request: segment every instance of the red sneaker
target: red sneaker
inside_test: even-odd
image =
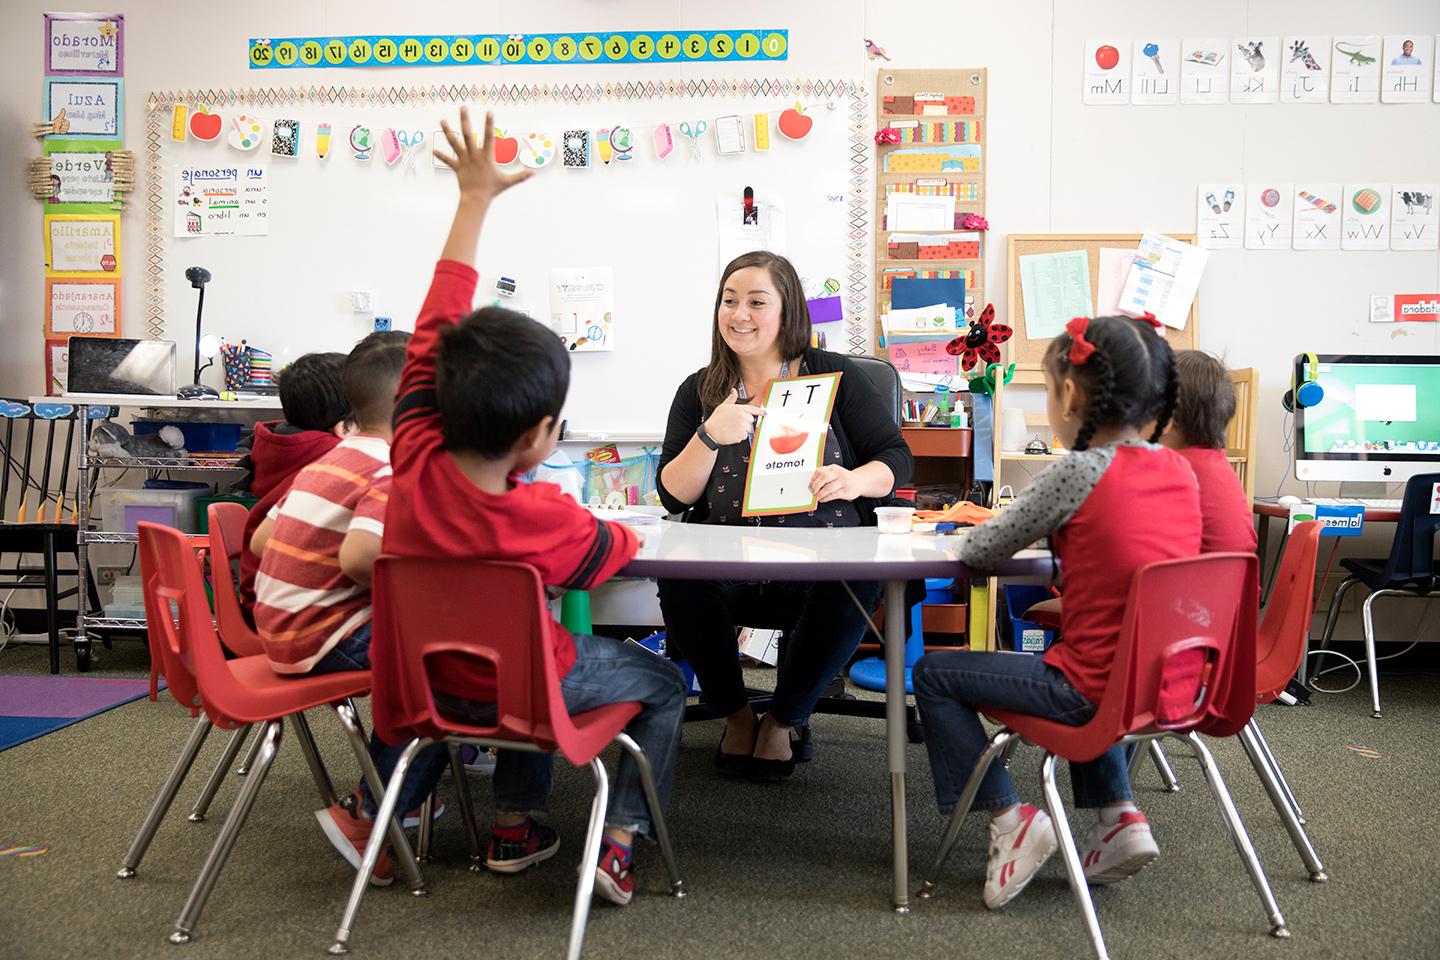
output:
[[[595,876],[595,893],[621,906],[627,905],[632,899],[634,892],[634,871],[631,853],[623,853],[607,836],[603,841]]]
[[[527,818],[524,823],[510,827],[497,827],[493,830],[487,853],[486,865],[492,871],[509,874],[518,873],[553,856],[561,846],[558,834],[552,829]]]
[[[338,803],[326,809],[315,812],[316,818],[326,836],[335,848],[357,871],[360,867],[374,826],[374,821],[355,815],[344,805]],[[393,867],[388,844],[382,850],[369,882],[376,886],[389,886],[393,881]]]

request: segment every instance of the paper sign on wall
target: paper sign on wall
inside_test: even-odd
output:
[[[1279,99],[1279,84],[1281,61],[1280,38],[1274,36],[1239,37],[1231,41],[1230,57],[1231,63],[1230,97],[1232,103],[1245,104],[1274,103]]]
[[[1083,88],[1083,102],[1087,104],[1127,104],[1130,99],[1130,44],[1124,40],[1097,39],[1087,41],[1085,46]]]
[[[176,167],[174,191],[174,234],[176,238],[207,236],[262,236],[268,234],[268,191],[265,167],[245,165],[225,166],[182,166]]]
[[[1345,184],[1342,194],[1342,248],[1346,250],[1388,250],[1390,241],[1389,228],[1390,212],[1388,208],[1390,191],[1389,184],[1362,183]]]
[[[1245,249],[1256,250],[1290,249],[1293,231],[1292,216],[1294,195],[1291,184],[1262,181],[1247,185],[1246,201]]]
[[[1365,508],[1363,504],[1337,505],[1302,503],[1291,506],[1287,531],[1292,532],[1299,523],[1314,520],[1320,521],[1322,525],[1321,536],[1340,537],[1359,537],[1363,532]]]
[[[765,414],[758,422],[753,440],[742,511],[743,517],[806,512],[815,509],[817,502],[810,488],[811,476],[822,465],[826,433],[841,373],[775,379],[768,383],[763,395]]]
[[[1340,204],[1343,187],[1339,184],[1305,184],[1295,186],[1294,210],[1293,247],[1298,250],[1332,250],[1340,248]]]
[[[1382,37],[1374,35],[1347,35],[1335,37],[1332,44],[1332,72],[1330,98],[1333,103],[1375,103],[1379,100],[1381,76]]]
[[[1230,63],[1228,38],[1187,38],[1182,40],[1180,50],[1180,101],[1186,104],[1222,104],[1228,102]]]
[[[49,338],[69,336],[75,334],[90,336],[119,336],[121,331],[119,319],[119,279],[48,279],[46,285],[45,337]]]
[[[1121,313],[1120,302],[1135,255],[1135,250],[1103,247],[1098,250],[1099,262],[1095,316],[1113,316]]]
[[[1371,297],[1371,314],[1370,319],[1372,323],[1423,322],[1440,322],[1440,293],[1428,294],[1392,294],[1376,295]]]
[[[46,362],[46,392],[50,395],[57,395],[65,392],[68,388],[68,341],[57,341],[47,340],[45,344]]]
[[[1328,96],[1331,52],[1329,36],[1306,36],[1290,36],[1284,39],[1282,52],[1281,103],[1325,103]]]
[[[50,167],[50,175],[56,194],[47,200],[48,205],[63,207],[70,204],[95,204],[108,205],[114,202],[114,180],[110,150],[121,148],[118,142],[67,141],[45,145]],[[84,212],[83,208],[72,212]]]
[[[1398,183],[1392,185],[1390,198],[1391,220],[1391,250],[1416,250],[1423,251],[1440,249],[1440,204],[1436,203],[1437,192],[1440,192],[1440,183]]]
[[[1047,254],[1022,255],[1019,259],[1027,339],[1048,339],[1060,335],[1069,320],[1077,316],[1090,316],[1094,308],[1090,280],[1088,254],[1084,249]]]
[[[888,341],[889,360],[901,374],[909,373],[954,376],[959,374],[959,357],[948,352],[946,348],[950,338],[918,342],[904,342]]]
[[[550,307],[550,325],[571,352],[614,351],[614,291],[613,268],[600,268],[557,268],[551,270]]]
[[[119,14],[65,14],[45,13],[46,73],[54,75],[94,74],[120,76],[124,71],[124,17]]]
[[[1431,99],[1435,67],[1433,60],[1435,49],[1435,36],[1418,35],[1389,35],[1384,38],[1382,58],[1381,100],[1386,103],[1409,103],[1426,102]]]
[[[123,81],[118,79],[46,78],[44,117],[54,119],[63,111],[69,124],[66,134],[50,134],[55,139],[118,138],[122,137]]]
[[[45,220],[45,252],[48,275],[52,276],[61,274],[104,277],[118,274],[120,269],[118,242],[118,216],[102,216],[46,215]]]
[[[1232,249],[1242,247],[1243,234],[1244,184],[1231,182],[1200,183],[1197,193],[1197,245],[1207,249]]]
[[[1119,301],[1119,310],[1134,317],[1149,313],[1159,319],[1164,326],[1184,330],[1209,255],[1208,251],[1157,233],[1145,233],[1138,246]]]

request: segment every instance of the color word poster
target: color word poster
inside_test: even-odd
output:
[[[120,14],[110,15],[85,14],[71,15],[46,13],[45,17],[46,27],[46,74],[83,74],[119,76],[123,74],[124,19]]]
[[[76,274],[96,276],[114,275],[119,273],[118,216],[85,217],[79,216],[53,215],[45,217],[45,243],[46,261],[50,275],[63,274]]]
[[[250,69],[499,65],[732,61],[778,61],[788,59],[788,31],[769,29],[723,31],[555,33],[549,34],[384,35],[293,38],[251,38],[249,45]]]
[[[64,337],[74,334],[93,336],[118,336],[120,332],[118,317],[118,279],[86,280],[54,280],[47,281],[46,337]]]
[[[121,136],[121,113],[123,98],[123,81],[103,79],[74,79],[52,78],[46,80],[44,117],[64,121],[65,132],[50,135],[59,138],[82,139],[87,137],[117,139]]]
[[[179,166],[176,170],[175,188],[174,235],[178,238],[204,236],[262,236],[268,234],[268,192],[265,168],[260,166],[237,166],[203,167]]]
[[[93,204],[108,204],[114,202],[113,177],[109,152],[75,152],[59,150],[49,154],[50,177],[55,189],[55,195],[48,200],[52,204],[86,203]]]

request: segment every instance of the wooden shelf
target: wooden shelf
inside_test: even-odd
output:
[[[967,458],[971,456],[973,432],[970,428],[958,428],[915,426],[904,426],[902,430],[902,434],[914,457],[940,457]]]
[[[1025,461],[1038,462],[1049,462],[1058,460],[1063,458],[1067,454],[1031,454],[1007,452],[1003,452],[999,455],[1003,461],[1014,461],[1021,462]]]
[[[968,605],[964,603],[927,603],[922,606],[922,629],[927,633],[940,633],[960,635],[966,634],[968,625]],[[884,608],[882,604],[874,614],[876,628],[883,632]]]

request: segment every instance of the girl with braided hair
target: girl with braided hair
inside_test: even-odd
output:
[[[1119,639],[1133,573],[1150,563],[1198,555],[1202,539],[1196,477],[1182,456],[1158,444],[1177,405],[1175,355],[1151,321],[1117,317],[1074,318],[1048,348],[1044,364],[1049,419],[1055,437],[1072,452],[1043,473],[995,518],[969,532],[959,546],[960,559],[974,568],[989,569],[1045,536],[1059,560],[1065,599],[1061,616],[1063,639],[1040,657],[960,650],[927,654],[915,665],[913,679],[941,813],[950,814],[989,739],[976,711],[978,705],[1021,712],[1076,726],[1089,722],[1105,689]],[[1123,750],[1118,745],[1094,761],[1070,764],[1076,807],[1099,808],[1099,819],[1081,856],[1090,883],[1109,884],[1136,873],[1159,855],[1146,819],[1134,806]],[[1019,894],[1057,846],[1049,816],[1021,801],[1002,763],[988,768],[974,799],[974,808],[990,811],[990,849],[983,901],[996,910]]]

